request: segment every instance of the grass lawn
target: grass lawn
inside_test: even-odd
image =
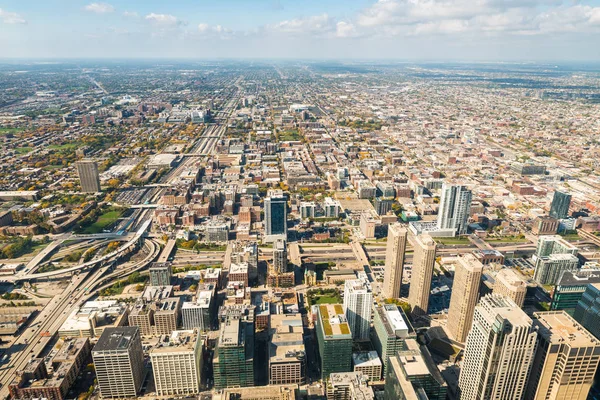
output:
[[[14,128],[0,127],[0,136],[8,134],[16,134],[21,132],[25,130],[21,128]]]
[[[83,230],[83,233],[88,234],[93,234],[102,232],[106,227],[114,223],[120,217],[122,213],[118,211],[109,211],[103,214],[91,225],[87,227]]]
[[[301,140],[302,137],[299,132],[295,130],[290,130],[292,131],[288,131],[280,132],[278,135],[279,141],[297,141]]]
[[[19,147],[14,149],[17,154],[24,154],[28,153],[34,149],[31,147]]]
[[[324,295],[320,296],[316,296],[315,299],[315,303],[313,304],[337,304],[342,302],[342,300],[339,296],[335,296]]]
[[[436,239],[434,240],[443,245],[457,245],[470,244],[470,242],[468,238],[464,237],[450,237],[448,238],[434,238]]]

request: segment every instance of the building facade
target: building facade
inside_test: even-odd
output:
[[[600,342],[590,333],[564,311],[551,311],[547,312],[534,313],[534,326],[538,332],[538,343],[536,352],[525,398],[535,400],[553,399],[558,400],[587,400],[600,359]]]
[[[96,377],[101,396],[105,398],[129,398],[136,397],[141,388],[145,376],[141,339],[138,327],[120,327],[116,328],[106,328],[91,352],[96,372]]]
[[[444,184],[442,187],[442,192],[439,206],[438,219],[438,228],[443,230],[450,229],[455,230],[455,234],[461,235],[467,233],[468,224],[468,220],[470,216],[470,209],[472,198],[472,192],[466,186],[460,185],[454,185]]]
[[[457,342],[464,342],[471,327],[475,307],[479,298],[479,291],[483,269],[483,265],[477,260],[473,254],[466,254],[458,258],[458,262],[455,265],[454,281],[448,314],[448,322],[447,326],[450,333]]]
[[[388,234],[386,248],[386,256],[384,273],[383,294],[385,298],[399,298],[400,294],[405,255],[408,230],[398,223],[388,225]]]
[[[317,309],[316,331],[321,365],[321,371],[322,379],[328,379],[331,373],[351,371],[352,344],[353,342],[350,328],[343,310],[343,306],[339,304],[330,304],[326,305],[319,305]]]
[[[467,338],[461,372],[459,379],[460,400],[501,399],[511,399],[518,400],[523,399],[536,344],[537,334],[533,328],[532,321],[513,301],[505,297],[491,294],[482,298],[475,310],[472,328]]]
[[[362,279],[349,280],[345,280],[344,291],[343,308],[354,340],[369,340],[371,314],[373,299],[373,294],[367,276],[363,273]]]
[[[414,242],[414,247],[413,264],[408,301],[412,308],[411,313],[416,316],[427,314],[429,302],[430,291],[436,255],[436,243],[430,236],[425,234],[416,236]]]

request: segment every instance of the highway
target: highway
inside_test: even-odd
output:
[[[66,319],[78,306],[97,294],[95,292],[111,285],[115,279],[121,279],[148,266],[158,255],[160,248],[157,244],[150,240],[145,240],[144,249],[148,254],[144,259],[125,270],[118,270],[104,276],[109,270],[109,265],[93,270],[84,271],[73,277],[68,287],[51,301],[44,308],[18,337],[13,345],[6,352],[9,356],[4,368],[0,372],[0,382],[3,386],[0,390],[0,399],[8,398],[8,385],[15,375],[16,371],[23,369],[29,359],[40,356]]]
[[[37,279],[43,279],[68,274],[80,270],[84,270],[119,256],[130,249],[130,247],[136,244],[139,239],[143,236],[150,225],[152,221],[148,220],[143,225],[131,239],[114,251],[101,257],[73,267],[37,274],[18,274],[4,279],[9,282],[16,282]]]

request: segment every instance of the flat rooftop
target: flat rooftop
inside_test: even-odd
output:
[[[155,354],[176,352],[193,351],[199,336],[192,330],[180,330],[178,331],[173,331],[171,335],[160,340],[157,345],[151,350],[150,354]]]
[[[381,307],[376,307],[376,312],[378,312],[380,317],[383,322],[386,329],[389,335],[395,335],[401,337],[406,337],[411,333],[412,329],[406,321],[406,318],[397,306],[393,304],[385,304]]]
[[[542,331],[542,335],[549,335],[551,343],[567,343],[574,347],[593,347],[600,346],[600,341],[597,339],[572,317],[564,311],[552,311],[544,312],[534,313],[535,323],[543,326],[546,330]]]
[[[323,329],[326,336],[340,336],[351,337],[351,332],[341,304],[328,304],[319,306],[319,313]]]
[[[139,328],[134,326],[135,327],[118,327],[105,329],[103,333],[96,344],[93,349],[94,352],[122,350],[128,349],[134,337],[139,335]]]
[[[578,271],[566,271],[562,274],[557,283],[557,286],[586,286],[589,284],[600,283],[600,270],[580,270]]]
[[[352,354],[352,360],[354,366],[362,367],[377,366],[381,366],[382,363],[376,351],[366,351],[362,352],[357,352]]]

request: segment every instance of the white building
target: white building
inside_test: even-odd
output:
[[[493,294],[483,298],[475,309],[472,328],[467,338],[462,367],[459,379],[460,400],[498,399],[515,400],[523,399],[536,345],[537,334],[533,327],[533,321],[511,299]]]
[[[467,233],[468,221],[470,214],[470,210],[472,198],[472,192],[462,185],[452,185],[444,184],[442,188],[442,193],[440,201],[437,224],[437,228],[441,230],[452,230],[459,235]]]
[[[200,389],[200,379],[202,368],[202,344],[195,331],[174,331],[168,339],[168,342],[161,342],[151,350],[150,354],[157,396],[166,396],[187,395],[199,393]]]
[[[345,284],[343,306],[344,312],[349,324],[353,339],[358,340],[368,340],[371,317],[371,313],[373,301],[373,295],[369,281],[365,273],[359,273],[358,279],[350,280],[346,280]]]

